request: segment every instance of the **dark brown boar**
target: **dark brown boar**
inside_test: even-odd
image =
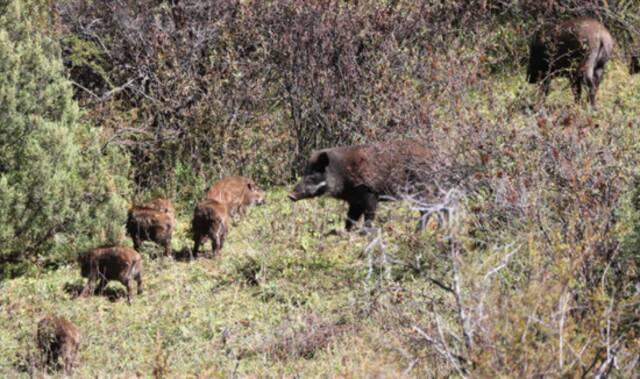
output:
[[[137,206],[135,206],[129,209],[126,227],[127,233],[132,238],[135,250],[140,251],[141,247],[143,241],[153,241],[164,248],[164,256],[171,256],[171,247],[172,233],[176,223],[174,207],[168,199],[163,198],[159,198]]]
[[[58,370],[61,366],[60,359],[62,359],[62,366],[66,375],[70,375],[76,363],[76,358],[80,343],[81,335],[77,327],[65,318],[56,316],[47,316],[39,321],[37,331],[37,345],[42,355],[43,363],[49,368]]]
[[[109,247],[101,247],[86,251],[78,255],[78,259],[81,269],[82,277],[89,278],[80,296],[87,296],[94,293],[97,280],[99,291],[103,290],[109,280],[116,280],[122,283],[127,289],[127,300],[130,305],[133,290],[132,285],[132,278],[137,282],[137,293],[142,295],[143,289],[141,274],[142,268],[142,260],[140,254],[136,251],[128,247],[122,246],[111,246]]]
[[[215,200],[226,205],[230,216],[234,216],[237,214],[244,215],[246,208],[251,205],[262,205],[265,201],[265,196],[263,191],[249,178],[238,176],[232,176],[223,178],[214,184],[207,192],[206,198]]]
[[[541,28],[533,37],[530,44],[530,54],[527,75],[529,83],[539,83],[546,97],[549,91],[550,82],[554,77],[561,76],[567,77],[571,83],[576,102],[580,101],[582,84],[587,86],[589,102],[593,108],[596,104],[596,93],[602,81],[606,64],[612,56],[614,40],[606,28],[599,21],[589,18],[574,18],[558,24]]]
[[[289,195],[292,201],[325,195],[344,200],[349,204],[345,229],[350,230],[363,214],[366,226],[370,225],[374,218],[379,200],[394,200],[405,192],[423,191],[417,189],[429,171],[428,166],[432,154],[416,140],[404,140],[388,143],[359,145],[355,146],[330,148],[313,152],[307,164],[302,178]]]
[[[197,257],[201,245],[206,238],[211,239],[212,251],[214,256],[222,249],[228,228],[229,216],[229,209],[227,205],[212,199],[205,199],[199,203],[195,208],[192,223],[192,228],[194,243],[193,256]]]

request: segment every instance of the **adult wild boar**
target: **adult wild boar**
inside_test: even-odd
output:
[[[215,200],[226,205],[231,217],[237,214],[244,215],[247,206],[264,204],[265,200],[264,192],[250,179],[242,176],[233,176],[223,178],[214,184],[207,192],[206,198]]]
[[[214,256],[222,249],[227,232],[229,219],[229,207],[224,203],[211,199],[205,199],[199,203],[195,208],[192,223],[192,228],[194,243],[193,256],[197,257],[201,243],[207,238],[211,239],[212,253]]]
[[[313,152],[307,164],[302,178],[288,197],[293,201],[325,195],[344,200],[349,204],[345,229],[351,230],[354,224],[364,215],[365,225],[368,226],[374,218],[379,200],[393,200],[405,192],[418,192],[425,194],[417,188],[425,183],[429,170],[430,152],[416,140],[405,140],[388,143],[372,144],[330,148]]]
[[[582,84],[586,85],[588,89],[588,99],[593,108],[596,104],[596,93],[603,78],[605,66],[611,57],[614,45],[614,40],[606,28],[599,21],[589,18],[574,18],[555,25],[547,26],[540,29],[533,37],[530,44],[530,54],[527,75],[529,83],[539,83],[546,97],[549,91],[549,86],[552,79],[558,76],[564,76],[569,79],[576,102],[580,101]]]
[[[171,245],[172,233],[176,223],[175,214],[175,210],[172,204],[168,199],[163,198],[159,198],[143,204],[129,208],[126,226],[127,233],[132,238],[135,250],[140,251],[141,247],[143,241],[153,241],[164,248],[164,256],[171,256]]]
[[[61,365],[59,360],[62,359],[62,366],[66,375],[70,375],[76,363],[76,358],[80,343],[81,335],[77,327],[68,320],[62,317],[54,316],[47,316],[39,321],[37,329],[37,344],[42,356],[43,362],[46,367],[54,369],[59,369]]]
[[[108,247],[101,247],[86,251],[78,255],[78,262],[81,268],[81,277],[89,278],[81,294],[83,297],[94,293],[97,281],[99,280],[98,289],[103,290],[109,280],[116,280],[123,284],[127,289],[127,299],[129,304],[131,304],[132,286],[132,279],[137,282],[137,293],[142,295],[143,289],[141,274],[142,268],[142,260],[140,254],[136,251],[128,247],[122,246],[112,246]]]

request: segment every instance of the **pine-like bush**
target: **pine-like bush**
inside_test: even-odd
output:
[[[35,26],[34,10],[18,0],[9,2],[0,15],[0,278],[14,275],[70,259],[78,249],[119,236],[126,207],[122,195],[128,191],[128,184],[123,174],[128,169],[127,162],[119,151],[103,147],[95,130],[79,121],[80,111],[74,100],[70,83],[65,77],[58,46],[53,40],[41,34]]]

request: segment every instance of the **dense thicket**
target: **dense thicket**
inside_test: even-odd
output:
[[[435,104],[451,97],[451,91],[470,91],[476,79],[490,72],[519,69],[526,58],[526,41],[539,21],[573,15],[594,15],[605,20],[621,40],[629,39],[635,16],[634,1],[607,2],[593,1],[387,1],[249,1],[223,0],[214,2],[186,1],[138,1],[96,2],[75,0],[58,4],[57,9],[64,31],[65,57],[80,102],[92,110],[89,118],[111,132],[113,144],[125,145],[131,150],[139,190],[158,185],[174,191],[177,175],[210,178],[229,173],[246,173],[266,184],[282,184],[296,175],[305,156],[314,148],[381,138],[429,129]]]
[[[34,29],[37,22],[34,11],[18,0],[6,4],[0,20],[0,277],[20,273],[36,264],[44,265],[68,258],[70,252],[118,233],[119,223],[123,218],[124,204],[119,194],[126,192],[128,187],[118,174],[126,171],[128,164],[126,157],[109,147],[104,150],[93,130],[79,122],[80,110],[74,100],[71,86],[65,76],[57,42],[53,38],[42,35]],[[115,162],[125,171],[111,172]]]

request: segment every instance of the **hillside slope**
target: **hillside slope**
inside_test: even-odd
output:
[[[84,335],[76,377],[218,377],[234,375],[256,377],[334,377],[409,376],[414,377],[458,375],[473,369],[478,376],[571,372],[604,362],[598,346],[607,315],[615,315],[604,293],[591,293],[589,301],[603,306],[592,314],[578,315],[578,299],[568,296],[583,290],[578,257],[589,254],[590,235],[571,235],[574,226],[591,221],[582,217],[569,196],[581,189],[560,191],[550,186],[517,193],[525,213],[490,214],[488,204],[503,195],[497,192],[473,194],[457,206],[458,239],[446,240],[443,228],[432,222],[424,233],[414,234],[417,212],[407,203],[384,203],[376,220],[381,229],[367,236],[331,232],[342,229],[346,206],[332,199],[315,199],[292,203],[286,199],[286,188],[268,191],[266,205],[252,209],[233,227],[220,257],[191,261],[151,259],[161,249],[147,243],[144,248],[144,295],[136,296],[131,307],[122,299],[110,300],[106,295],[74,300],[71,294],[82,284],[77,267],[73,265],[34,277],[9,280],[0,284],[0,377],[27,376],[35,361],[35,324],[46,313],[62,314],[77,324]],[[613,151],[623,184],[629,182],[638,162],[637,133],[640,110],[640,77],[629,77],[618,62],[610,68],[600,93],[600,110],[573,107],[570,94],[563,82],[557,82],[544,110],[535,115],[525,105],[532,102],[533,88],[527,86],[521,76],[504,78],[488,86],[487,93],[471,94],[465,108],[488,124],[498,123],[493,114],[511,115],[503,129],[529,133],[534,126],[553,136],[573,133],[572,125],[558,126],[569,117],[577,119],[585,140]],[[513,161],[497,161],[486,169],[501,179],[523,169],[522,177],[534,180],[548,171],[539,160],[547,146],[534,145],[514,151],[497,139],[495,148],[514,155]],[[188,233],[191,205],[178,205],[179,223],[173,246],[178,252],[191,245]],[[631,337],[625,347],[618,346],[620,362],[631,362],[639,352],[637,338]],[[621,315],[633,315],[638,295],[623,299]],[[591,164],[591,157],[579,155],[567,159],[583,169]],[[634,227],[621,218],[615,229],[617,237]],[[462,122],[443,111],[441,124]],[[118,295],[124,288],[112,282],[107,293]],[[545,111],[553,130],[539,121]],[[620,364],[619,375],[629,374],[624,365]],[[511,184],[505,180],[506,196]]]
[[[74,300],[69,292],[82,285],[78,268],[71,266],[34,278],[22,278],[3,283],[0,298],[0,324],[4,325],[0,334],[0,375],[12,376],[30,364],[29,354],[34,355],[34,333],[37,320],[46,313],[62,314],[77,324],[84,335],[77,377],[149,375],[160,370],[169,376],[180,375],[225,376],[233,372],[243,375],[272,376],[299,374],[337,376],[370,373],[374,370],[397,370],[402,368],[392,355],[377,352],[382,346],[380,325],[373,320],[366,321],[360,315],[365,309],[367,263],[362,252],[369,238],[353,234],[322,237],[333,228],[341,229],[345,208],[333,200],[301,202],[294,205],[287,200],[285,191],[275,191],[268,194],[268,205],[250,210],[246,218],[233,227],[221,256],[215,259],[203,258],[193,261],[151,259],[149,255],[161,252],[152,244],[145,245],[144,277],[145,293],[134,298],[133,305],[128,307],[124,299],[110,299],[106,295]],[[174,248],[192,244],[186,235],[189,220],[181,218]],[[112,283],[107,289],[107,295],[117,296],[125,290],[119,283]],[[389,208],[380,212],[383,219]]]

